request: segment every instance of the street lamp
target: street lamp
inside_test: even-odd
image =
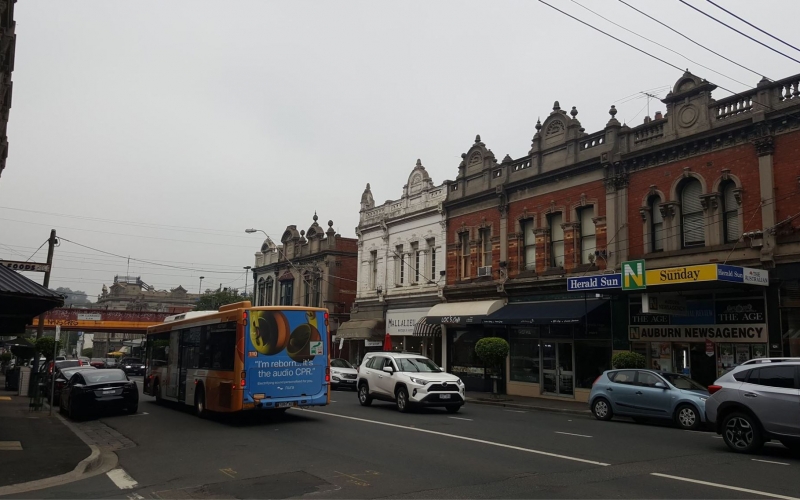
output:
[[[199,296],[202,292],[202,282],[204,278],[204,276],[200,276],[199,279],[199,285],[198,294]]]
[[[244,294],[246,298],[247,292],[247,283],[249,272],[249,271],[251,268],[251,266],[244,266],[243,269],[245,269],[245,281]]]

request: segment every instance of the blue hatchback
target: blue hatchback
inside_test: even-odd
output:
[[[615,416],[627,416],[639,421],[650,418],[672,420],[681,428],[691,430],[697,429],[705,420],[705,403],[709,395],[705,387],[685,376],[680,374],[634,369],[607,370],[594,382],[589,400],[591,411],[598,420],[609,420]]]

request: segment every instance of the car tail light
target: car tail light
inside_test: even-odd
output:
[[[325,381],[328,382],[330,382],[330,367],[326,367],[325,377]]]
[[[79,365],[77,366],[83,366],[83,363],[80,359],[79,361]]]
[[[710,385],[709,387],[708,385],[708,390],[709,394],[713,394],[722,389],[722,386],[716,385]]]

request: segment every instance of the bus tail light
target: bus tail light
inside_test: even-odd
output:
[[[240,384],[240,385],[243,390],[246,386],[246,381],[245,379],[241,379]],[[235,386],[234,387],[235,389]]]
[[[328,382],[330,382],[330,367],[326,367],[325,377],[325,381]]]
[[[330,326],[329,325],[329,314],[330,313],[326,312],[324,314],[324,322],[326,327]]]

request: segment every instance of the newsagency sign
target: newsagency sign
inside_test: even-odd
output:
[[[575,277],[567,279],[567,291],[585,291],[596,290],[621,289],[622,277],[620,273],[612,274]]]
[[[764,343],[768,341],[767,329],[765,324],[743,324],[739,325],[692,325],[688,326],[676,325],[652,326],[629,326],[629,340],[633,341],[696,342],[703,342],[707,340],[718,343]]]

